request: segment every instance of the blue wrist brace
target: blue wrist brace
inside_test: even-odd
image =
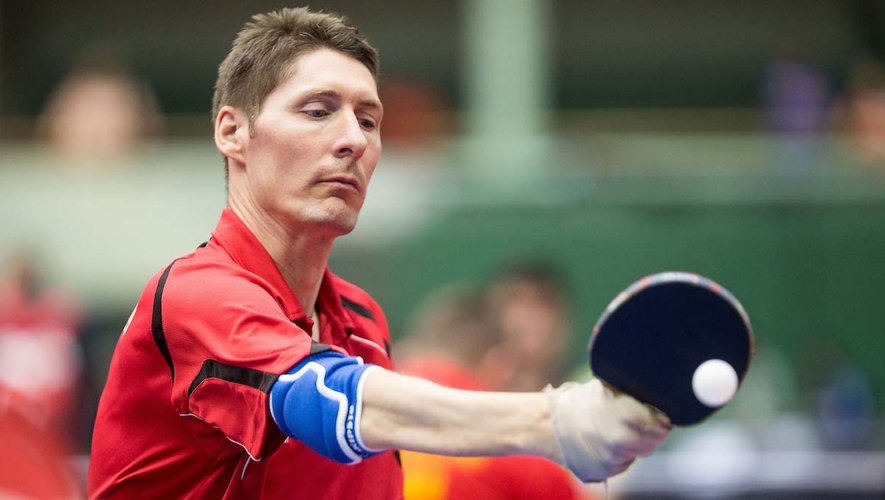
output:
[[[314,451],[339,463],[354,464],[383,450],[371,450],[364,445],[360,436],[359,425],[362,408],[362,388],[366,373],[377,366],[363,363],[361,358],[349,357],[334,351],[327,351],[306,357],[288,372],[280,376],[271,388],[270,397],[271,416],[283,433],[302,442]]]

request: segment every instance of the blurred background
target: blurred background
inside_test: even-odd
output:
[[[309,5],[348,14],[381,52],[384,151],[357,230],[338,241],[331,268],[372,293],[385,309],[396,342],[406,341],[420,313],[439,291],[455,284],[482,290],[508,345],[504,358],[536,370],[537,378],[486,381],[494,388],[537,390],[542,381],[586,377],[586,345],[593,324],[611,298],[634,280],[656,271],[679,270],[704,273],[734,292],[754,321],[757,355],[735,401],[703,426],[676,431],[663,450],[609,485],[611,495],[626,498],[882,498],[885,485],[885,2],[856,0],[706,1],[522,0],[328,0]],[[286,6],[277,2],[220,0],[203,2],[79,0],[0,0],[0,386],[6,387],[0,406],[16,404],[46,418],[80,468],[88,458],[92,421],[114,344],[146,280],[169,261],[205,241],[226,201],[222,161],[212,142],[210,107],[216,70],[240,27],[252,14]],[[42,384],[44,401],[33,396],[33,384]],[[513,374],[501,363],[492,372]]]

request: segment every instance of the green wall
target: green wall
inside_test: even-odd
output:
[[[565,269],[573,289],[575,309],[574,364],[583,363],[589,331],[605,306],[625,286],[644,275],[665,270],[683,270],[701,273],[721,283],[739,298],[751,316],[760,353],[776,349],[787,358],[795,372],[801,397],[815,387],[819,376],[840,359],[852,360],[873,379],[878,395],[885,392],[885,199],[870,195],[882,181],[854,186],[868,195],[840,196],[837,184],[806,190],[802,196],[780,196],[704,199],[709,187],[700,182],[669,191],[660,183],[645,181],[646,197],[634,191],[629,197],[619,197],[617,188],[595,196],[590,186],[584,199],[545,205],[513,202],[509,204],[472,204],[442,210],[433,224],[375,262],[382,262],[364,282],[382,300],[396,337],[411,310],[434,287],[460,279],[481,282],[507,263],[525,258],[547,258]],[[752,179],[736,185],[724,180],[736,191],[757,192]]]

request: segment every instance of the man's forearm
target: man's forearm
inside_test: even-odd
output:
[[[562,461],[551,421],[549,399],[542,393],[508,393],[469,391],[447,388],[422,379],[398,374],[387,370],[376,370],[366,377],[360,431],[365,445],[378,449],[387,448],[404,449],[439,454],[461,456],[536,455]]]

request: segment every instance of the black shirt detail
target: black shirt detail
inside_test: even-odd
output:
[[[341,298],[341,302],[344,307],[351,310],[356,313],[373,321],[376,321],[375,317],[369,309],[362,305],[352,301],[342,296]]]
[[[188,398],[204,379],[214,378],[255,388],[267,394],[280,375],[242,367],[225,364],[215,360],[205,360],[199,373],[192,382],[188,390]]]
[[[174,368],[169,349],[165,337],[162,320],[162,297],[167,279],[172,267],[176,261],[172,261],[166,268],[159,279],[154,297],[153,303],[151,327],[152,335],[156,345],[169,366],[171,378],[174,380]]]

